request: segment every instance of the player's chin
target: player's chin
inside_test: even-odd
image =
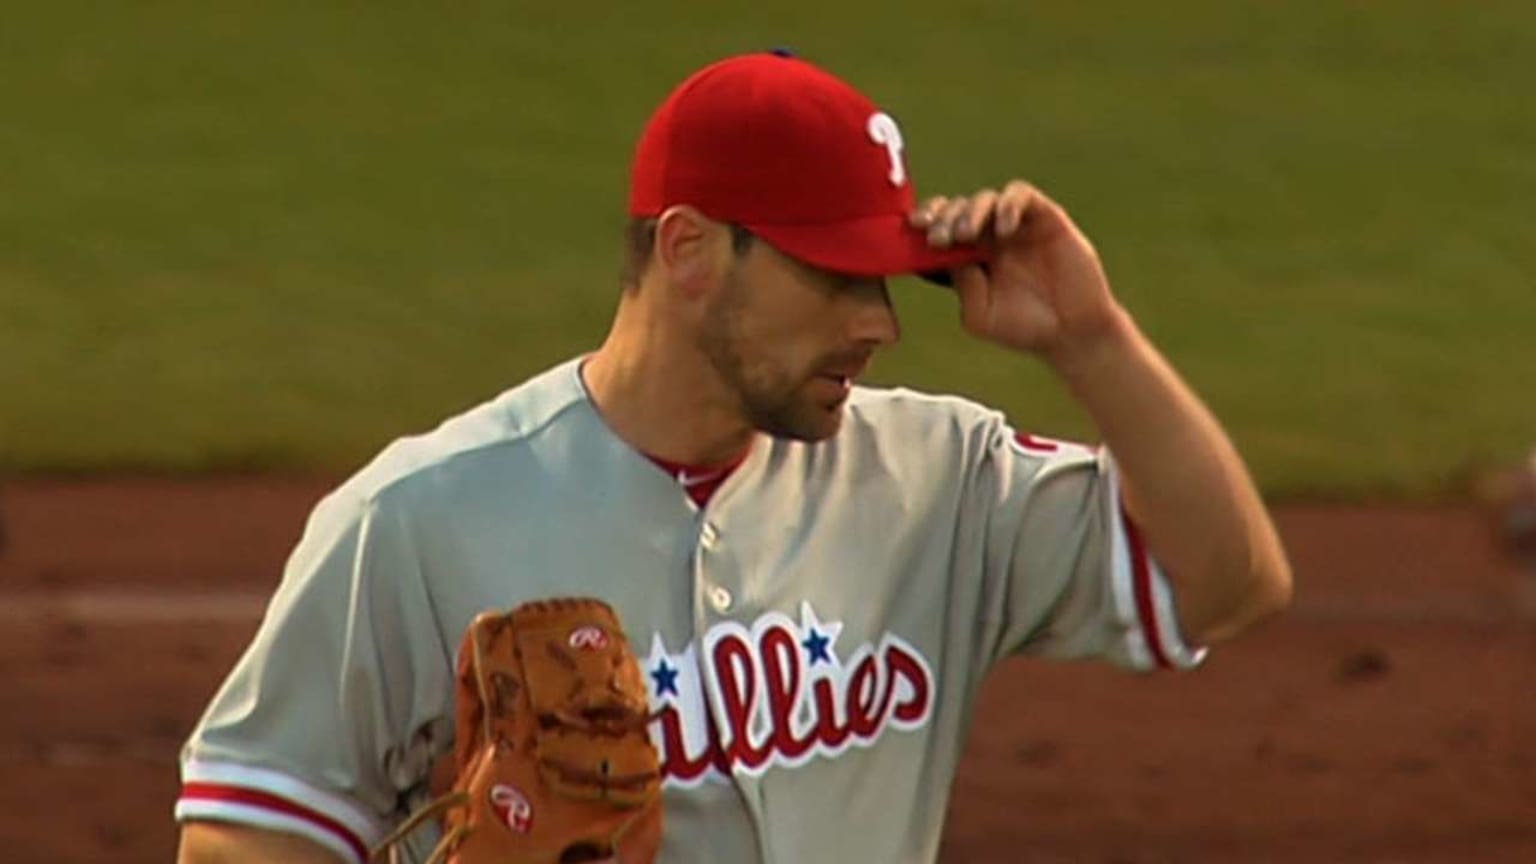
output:
[[[809,442],[823,441],[834,437],[841,429],[846,409],[847,398],[844,394],[833,397],[824,397],[813,400],[802,413],[802,422],[798,424],[802,430],[802,434],[793,437]]]
[[[840,404],[822,409],[814,427],[802,440],[810,442],[824,441],[832,438],[840,431],[844,416],[844,405]]]
[[[783,411],[757,424],[760,430],[775,437],[813,443],[830,439],[838,433],[842,425],[846,399],[839,398],[835,400],[803,400],[790,411]]]

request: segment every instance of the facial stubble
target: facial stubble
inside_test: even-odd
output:
[[[842,403],[819,404],[804,392],[808,379],[776,365],[763,346],[756,345],[746,326],[750,313],[748,296],[750,289],[736,272],[732,272],[706,313],[704,327],[699,336],[700,349],[737,400],[741,416],[753,428],[771,436],[806,441],[824,440],[835,433],[841,421]]]

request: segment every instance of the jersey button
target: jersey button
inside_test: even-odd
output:
[[[732,605],[733,599],[731,592],[722,586],[714,586],[709,593],[710,602],[717,612],[723,613],[728,611]]]
[[[701,531],[701,545],[708,550],[713,550],[717,543],[719,538],[719,532],[711,522],[704,522]]]

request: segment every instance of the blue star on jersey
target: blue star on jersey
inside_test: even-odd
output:
[[[664,656],[655,667],[651,669],[650,675],[655,684],[655,694],[657,698],[678,694],[677,681],[679,670],[671,665]]]
[[[834,651],[835,643],[843,628],[843,623],[839,621],[822,622],[808,602],[801,602],[799,631],[807,636],[800,643],[807,653],[808,666],[813,669],[823,662],[834,667],[841,665]]]
[[[801,643],[807,652],[810,665],[814,666],[820,662],[832,663],[828,649],[829,639],[818,631],[813,630],[807,638]]]

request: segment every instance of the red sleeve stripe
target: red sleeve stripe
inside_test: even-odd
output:
[[[1132,569],[1132,584],[1138,615],[1145,633],[1148,647],[1154,661],[1159,668],[1169,668],[1173,666],[1164,649],[1163,635],[1160,631],[1153,594],[1153,580],[1151,563],[1138,528],[1123,509],[1121,515],[1127,537]]]
[[[308,822],[343,841],[353,851],[358,861],[367,861],[369,857],[368,849],[361,839],[343,824],[321,813],[287,799],[258,790],[207,783],[191,782],[183,785],[181,795],[182,800],[237,803],[266,809]]]
[[[1060,443],[1053,440],[1039,437],[1029,433],[1015,433],[1014,442],[1024,450],[1039,453],[1053,453],[1061,449]]]

